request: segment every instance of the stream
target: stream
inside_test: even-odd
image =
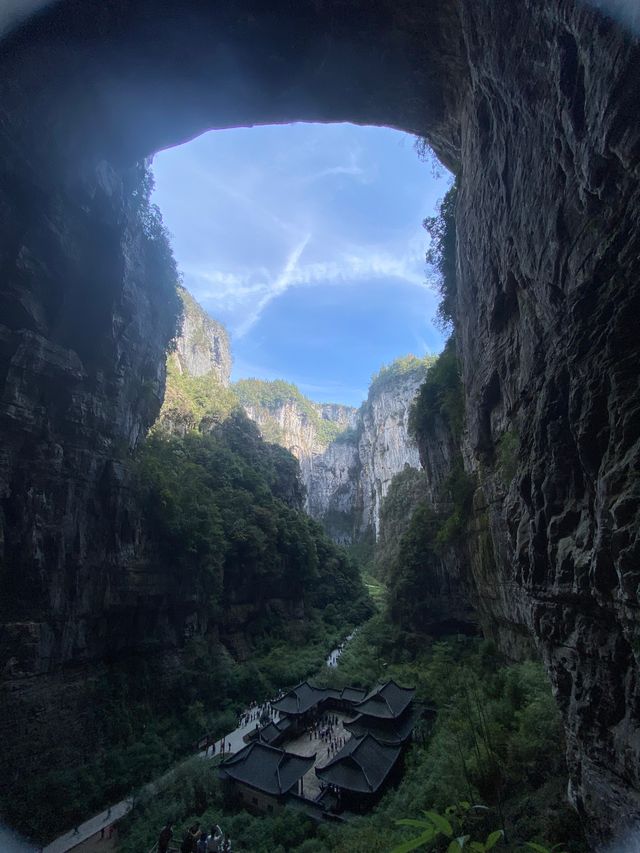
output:
[[[325,663],[327,667],[334,668],[338,665],[338,661],[346,647],[356,634],[359,628],[355,628],[340,644],[337,648],[331,651],[327,658]]]

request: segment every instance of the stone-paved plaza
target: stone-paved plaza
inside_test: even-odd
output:
[[[309,738],[309,733],[305,732],[301,735],[282,744],[280,748],[301,756],[309,756],[316,753],[316,764],[304,776],[302,780],[304,797],[315,800],[320,793],[320,781],[315,773],[315,768],[325,766],[339,750],[340,746],[330,755],[331,739],[322,740],[319,733],[323,726],[322,724],[318,727],[318,737]],[[332,711],[325,716],[337,718],[337,725],[333,725],[333,740],[343,739],[345,743],[351,736],[350,732],[344,728],[344,722],[352,718],[338,711]]]

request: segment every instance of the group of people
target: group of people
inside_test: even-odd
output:
[[[232,853],[231,839],[225,836],[219,825],[214,825],[209,833],[198,824],[193,824],[185,834],[180,847],[180,853]],[[168,821],[160,834],[158,842],[158,853],[167,853],[169,845],[173,838],[173,823]]]
[[[252,702],[248,709],[238,715],[238,728],[242,728],[255,720],[256,728],[271,720],[276,720],[279,716],[277,711],[273,707],[271,703],[277,701],[277,698],[270,701],[259,704],[256,702]],[[222,756],[231,751],[229,743],[224,736],[221,740],[218,747],[214,733],[207,733],[196,745],[194,742],[194,748],[204,751],[205,757],[215,756],[217,748]]]
[[[343,732],[339,717],[333,714],[325,714],[320,719],[315,721],[309,729],[309,740],[319,739],[328,745],[328,753],[331,757],[345,745],[347,739]]]
[[[253,702],[247,710],[239,715],[239,727],[243,727],[254,721],[259,722],[263,722],[267,720],[276,719],[277,712],[273,707],[271,702],[265,702],[261,704]]]

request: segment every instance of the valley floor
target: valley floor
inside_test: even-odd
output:
[[[361,627],[336,667],[319,669],[315,683],[339,687],[351,684],[367,685],[391,676],[402,684],[416,684],[420,701],[438,706],[439,714],[434,729],[417,729],[414,743],[407,755],[404,775],[396,787],[388,791],[371,813],[342,826],[318,825],[291,808],[273,816],[255,817],[226,802],[210,762],[184,764],[168,788],[137,806],[122,824],[121,853],[135,853],[150,848],[168,816],[177,818],[175,838],[196,821],[206,826],[217,822],[232,839],[236,853],[389,853],[416,833],[396,824],[396,820],[419,818],[425,808],[443,812],[449,806],[464,800],[488,805],[481,818],[465,818],[459,829],[471,832],[474,839],[484,839],[493,829],[505,827],[508,842],[495,849],[522,851],[524,842],[529,840],[550,846],[559,842],[568,853],[584,853],[587,849],[577,817],[566,805],[566,774],[561,727],[546,676],[536,662],[507,666],[488,642],[459,637],[436,643],[425,640],[423,649],[413,653],[403,652],[399,661],[392,628],[380,614]]]

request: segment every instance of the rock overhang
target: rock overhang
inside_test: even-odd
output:
[[[155,0],[120,0],[106,5],[95,0],[59,0],[30,19],[2,41],[5,101],[31,141],[47,142],[42,154],[68,173],[88,159],[128,164],[213,129],[300,121],[339,122],[386,126],[422,135],[444,122],[446,101],[451,102],[452,68],[462,68],[453,50],[452,23],[456,6],[435,0],[418,9],[410,0],[370,2],[363,0],[299,0],[295,3],[280,0],[267,4],[252,0],[241,3],[180,0],[169,4]],[[450,161],[453,145],[443,145],[441,155]],[[29,91],[29,104],[20,103],[19,92]]]

